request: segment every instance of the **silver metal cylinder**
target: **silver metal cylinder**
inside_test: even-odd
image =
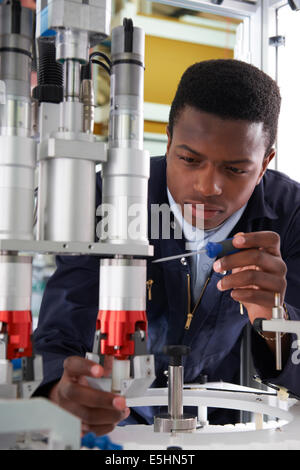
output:
[[[124,311],[146,311],[146,260],[115,258],[113,259],[102,259],[100,262],[100,277],[99,310]]]
[[[85,79],[81,81],[80,98],[81,103],[82,101],[83,107],[82,130],[87,133],[93,133],[94,125],[94,109],[95,105],[94,98],[94,93],[93,84],[92,80]]]
[[[133,28],[130,48],[126,43],[126,34],[123,26],[112,29],[112,51],[111,56],[112,62],[111,85],[111,104],[109,136],[110,147],[120,147],[143,148],[143,117],[144,63],[144,44],[145,38],[143,30],[137,27]]]
[[[275,293],[274,300],[274,306],[272,309],[272,318],[275,319],[283,319],[284,317],[284,310],[282,306],[280,304],[280,295],[279,293]]]
[[[96,163],[93,158],[89,159],[87,155],[81,158],[78,149],[78,143],[89,143],[90,137],[82,133],[82,104],[78,101],[65,101],[57,105],[50,103],[41,103],[40,124],[41,142],[39,146],[39,179],[37,236],[38,240],[94,242],[95,238],[95,213]],[[61,132],[54,132],[58,127]]]
[[[139,28],[133,27],[130,21],[125,25],[112,29],[112,47],[111,100],[108,160],[102,167],[102,179],[103,183],[102,196],[102,211],[113,215],[108,216],[107,226],[101,225],[101,241],[120,244],[148,244],[147,223],[147,192],[149,175],[150,159],[149,153],[143,150],[143,114],[144,32]]]
[[[275,336],[276,358],[276,370],[281,370],[282,368],[282,362],[281,333],[276,331]],[[274,306],[272,309],[272,318],[275,319],[283,319],[284,317],[284,310],[282,306],[280,304],[280,295],[279,293],[275,293]]]
[[[1,86],[0,115],[0,135],[15,135],[30,136],[30,113],[31,107],[30,90],[32,35],[32,11],[25,8],[21,8],[20,13],[20,25],[17,19],[13,17],[13,10],[10,5],[2,5],[0,7],[0,59],[1,63],[0,74],[0,78],[3,82]]]
[[[95,189],[96,183],[95,162],[81,159],[63,158],[48,158],[39,162],[39,186],[43,190],[39,191],[38,204],[38,222],[37,237],[39,240],[62,241],[71,241],[92,242],[95,238]]]
[[[58,137],[62,139],[75,140],[78,138],[78,133],[81,133],[82,129],[82,125],[83,105],[78,101],[69,100],[71,101],[65,101],[59,104],[60,109],[59,112],[59,129],[63,132],[72,132],[74,136],[68,135],[58,135]]]
[[[30,85],[32,38],[33,12],[29,9],[22,7],[17,15],[12,3],[2,4],[0,6],[0,56],[1,62],[0,75],[0,79],[6,82],[7,93],[16,96],[30,96]]]
[[[68,242],[68,241],[91,242],[95,241],[95,212],[96,164],[94,156],[80,155],[78,151],[78,144],[89,143],[86,133],[83,134],[83,115],[84,107],[80,100],[80,64],[88,62],[89,40],[87,31],[68,28],[58,29],[56,39],[56,59],[64,64],[64,101],[60,103],[59,116],[56,129],[50,129],[48,135],[42,133],[39,156],[39,183],[37,239],[44,240]]]
[[[29,138],[14,136],[0,136],[0,238],[5,239],[9,238],[16,239],[33,239],[34,191],[35,148],[35,142]]]
[[[30,87],[32,35],[32,11],[24,8],[18,4],[9,3],[0,5],[0,119],[0,238],[33,239],[34,180],[35,160],[36,147],[35,143],[31,138],[31,108]]]
[[[79,101],[80,91],[80,62],[74,59],[69,59],[64,62],[64,96],[66,101]]]
[[[148,228],[147,208],[148,184],[150,161],[149,153],[146,151],[124,148],[113,148],[108,151],[108,162],[103,164],[102,177],[103,182],[102,195],[102,204],[99,209],[103,215],[107,214],[100,224],[100,241],[114,243],[148,244]]]
[[[78,61],[82,63],[87,63],[89,54],[89,41],[88,32],[83,30],[67,29],[57,29],[56,40],[56,57],[57,61],[62,62],[66,60],[74,60]]]
[[[26,137],[30,137],[31,133],[31,103],[30,99],[25,98],[21,97],[16,97],[12,95],[6,95],[6,100],[5,104],[0,105],[0,133],[5,136],[10,135],[14,136],[14,135]]]
[[[172,419],[176,419],[181,418],[183,414],[183,374],[184,368],[181,366],[169,366],[168,371],[168,380],[169,384],[168,387],[168,411]]]
[[[4,255],[0,255],[0,311],[24,311],[31,310],[32,273],[32,258],[26,256]]]

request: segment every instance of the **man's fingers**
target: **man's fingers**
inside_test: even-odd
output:
[[[98,409],[87,408],[82,410],[81,418],[83,423],[90,426],[96,426],[100,425],[113,424],[115,425],[124,420],[128,417],[130,413],[130,409],[126,408],[122,411],[116,411],[112,412],[108,410]]]
[[[81,419],[81,421],[89,425],[94,425],[94,426],[106,424],[112,424],[116,425],[127,417],[129,413],[127,407],[122,411],[114,409],[110,410],[102,408],[93,408],[81,405],[77,403],[72,402],[65,400],[63,403],[63,407],[76,416]]]
[[[273,293],[269,291],[250,289],[236,289],[232,290],[230,294],[233,299],[243,304],[252,304],[257,305],[261,307],[272,308],[274,305],[274,291]]]
[[[280,277],[267,273],[261,271],[253,270],[247,270],[225,276],[218,282],[217,286],[220,291],[231,289],[244,288],[248,286],[256,286],[260,289],[273,292],[281,292],[285,286],[283,285],[283,281]]]
[[[122,414],[122,417],[118,421],[113,423],[109,420],[109,415],[107,418],[103,416],[103,420],[101,420],[97,424],[95,419],[94,422],[87,422],[83,421],[82,427],[82,431],[86,433],[87,432],[92,432],[96,434],[97,435],[101,435],[106,434],[112,432],[114,428],[118,423],[119,422],[126,419],[130,414],[130,409],[126,408]]]
[[[216,272],[228,271],[232,270],[236,268],[241,268],[253,265],[259,267],[263,271],[269,273],[277,273],[280,275],[285,275],[287,271],[286,265],[281,257],[277,257],[265,251],[257,249],[249,249],[232,254],[219,259],[214,264],[214,268]]]
[[[121,410],[126,408],[126,401],[124,397],[118,396],[112,393],[94,389],[68,380],[66,380],[61,382],[59,391],[61,396],[64,400],[69,400],[87,407],[94,408],[102,408],[110,410],[115,410],[113,409]]]
[[[64,370],[66,374],[70,377],[77,377],[84,376],[99,377],[103,376],[104,372],[103,367],[96,363],[88,359],[76,356],[69,356],[64,362]]]
[[[115,427],[115,425],[107,425],[90,426],[85,424],[83,425],[82,426],[82,430],[83,434],[90,432],[92,432],[96,434],[96,436],[100,436],[105,435],[113,431]]]
[[[280,257],[280,236],[276,232],[266,231],[258,231],[260,232],[243,233],[239,233],[235,235],[232,241],[233,245],[237,248],[243,249],[252,248],[263,248],[270,253]]]

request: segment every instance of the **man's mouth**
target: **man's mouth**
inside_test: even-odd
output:
[[[209,204],[193,201],[187,201],[186,200],[185,205],[189,205],[191,213],[193,217],[198,217],[199,219],[208,220],[213,218],[217,216],[221,213],[224,212],[224,208],[215,205]]]

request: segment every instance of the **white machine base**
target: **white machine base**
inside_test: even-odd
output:
[[[248,449],[300,450],[300,402],[293,399],[280,399],[271,392],[269,396],[260,394],[263,391],[224,383],[210,383],[205,385],[193,385],[193,389],[184,390],[183,406],[198,406],[203,412],[203,407],[210,407],[234,409],[253,412],[255,421],[245,424],[227,425],[221,426],[207,425],[191,433],[154,433],[153,426],[139,425],[131,425],[117,428],[109,435],[112,441],[123,446],[124,450],[161,450],[176,446],[185,450]],[[138,399],[127,399],[127,406],[162,406],[167,405],[168,389],[149,389],[147,395]],[[205,387],[218,389],[222,388],[224,391],[205,390]],[[269,422],[263,421],[263,416],[269,416]],[[227,390],[238,390],[233,392]]]
[[[203,385],[192,385],[192,388],[184,389],[183,400],[184,406],[198,406],[200,420],[204,423],[203,427],[188,433],[170,433],[154,432],[153,426],[139,425],[117,426],[109,436],[112,442],[121,445],[124,450],[165,450],[169,447],[178,447],[184,450],[223,450],[240,449],[255,450],[300,450],[300,402],[294,399],[276,397],[273,390],[262,395],[262,390],[258,390],[225,383],[210,383]],[[81,424],[79,419],[44,398],[18,399],[0,400],[0,449],[35,449],[39,450],[66,449],[79,450],[81,443]],[[254,423],[218,426],[205,424],[205,415],[206,407],[225,408],[253,412]],[[149,406],[166,406],[168,401],[168,393],[167,389],[149,389],[145,395],[139,398],[126,398],[128,407]],[[270,420],[264,421],[263,416],[268,416]]]
[[[48,400],[41,398],[35,398],[31,399],[18,399],[0,400],[0,450],[18,449],[41,450],[76,450],[80,449],[81,437],[81,424],[79,419],[54,404]]]

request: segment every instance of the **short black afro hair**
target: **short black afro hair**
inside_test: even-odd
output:
[[[266,74],[254,66],[241,61],[230,59],[220,59],[199,62],[192,65],[184,72],[177,89],[176,94],[171,106],[169,118],[169,132],[172,137],[174,125],[175,125],[180,113],[187,104],[201,111],[208,112],[225,119],[238,120],[245,120],[251,122],[262,122],[267,139],[266,155],[269,153],[276,139],[281,100],[279,89],[275,81]]]

